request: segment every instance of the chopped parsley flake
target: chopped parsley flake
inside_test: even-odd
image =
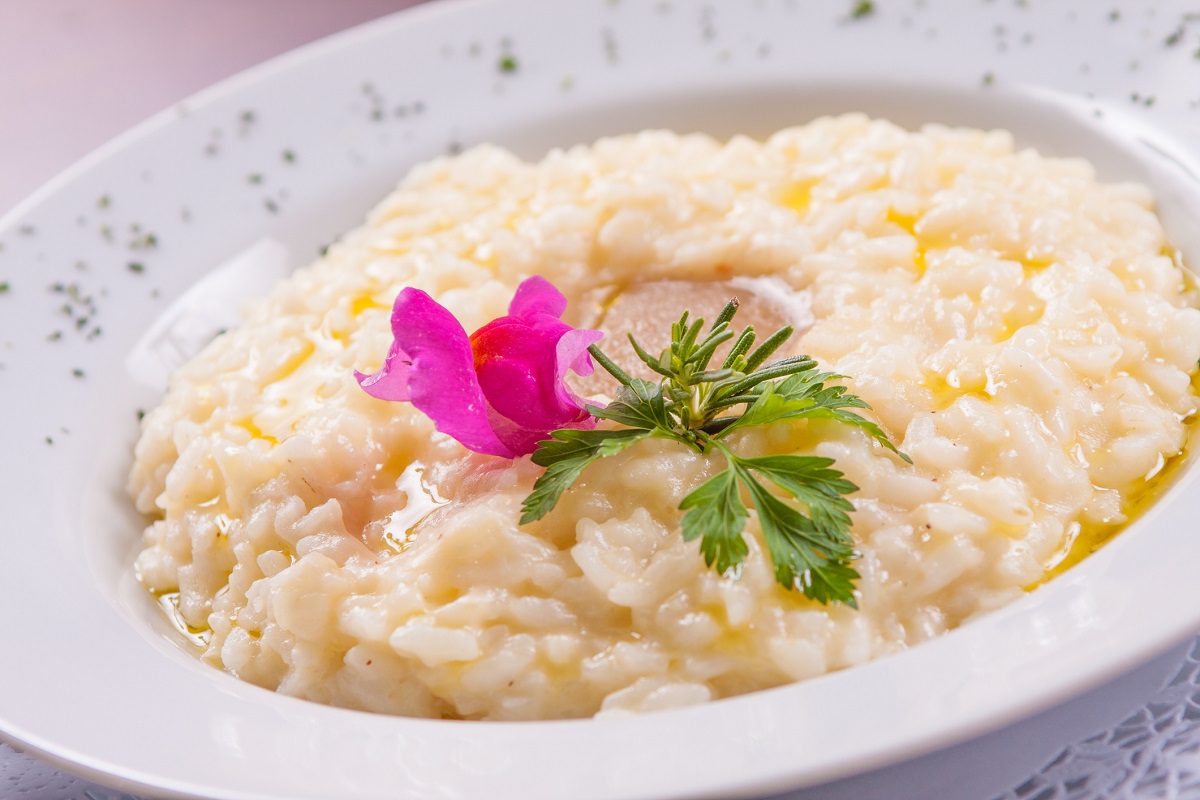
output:
[[[515,57],[510,54],[505,54],[499,59],[498,68],[500,72],[509,74],[514,73],[518,70],[518,63]]]
[[[145,271],[145,266],[140,262],[129,262],[127,265],[128,270],[139,275]]]
[[[129,248],[133,250],[145,250],[157,248],[158,242],[156,235],[148,232],[133,239],[129,244]]]
[[[0,283],[0,294],[8,293],[11,288],[9,281],[4,281]]]
[[[871,15],[875,12],[875,8],[874,3],[869,0],[860,0],[854,6],[851,12],[851,18],[856,20],[865,18]]]

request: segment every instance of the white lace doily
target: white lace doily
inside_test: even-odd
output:
[[[1200,637],[1196,637],[1166,682],[1142,706],[1106,729],[1066,745],[1033,776],[996,796],[993,800],[1200,800]],[[126,793],[72,776],[9,746],[0,743],[0,799],[5,800],[144,800]],[[822,798],[838,795],[836,785],[822,789]],[[903,786],[894,786],[896,800],[906,797]],[[804,791],[787,797],[802,800]],[[937,800],[959,800],[942,796]]]
[[[1193,800],[1200,797],[1200,638],[1196,638],[1168,682],[1143,706],[1110,728],[1068,745],[1036,775],[1000,796],[995,800],[1087,800],[1136,798],[1140,800]]]

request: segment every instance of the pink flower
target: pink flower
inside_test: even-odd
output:
[[[521,282],[509,306],[509,315],[493,320],[469,336],[451,313],[420,289],[404,288],[395,300],[391,319],[394,339],[382,369],[370,375],[354,372],[359,383],[367,393],[379,399],[411,402],[434,421],[436,428],[475,452],[513,458],[533,452],[537,442],[548,438],[548,433],[559,428],[590,428],[596,423],[564,381],[568,368],[583,376],[594,370],[587,348],[604,336],[598,331],[574,329],[559,319],[566,307],[566,298],[547,280],[537,275]]]

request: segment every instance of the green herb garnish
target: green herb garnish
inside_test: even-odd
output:
[[[854,582],[859,576],[849,563],[858,557],[849,533],[851,504],[845,497],[858,489],[825,457],[793,455],[742,457],[732,451],[727,439],[736,431],[786,420],[827,419],[859,427],[908,462],[879,426],[850,410],[870,407],[835,381],[845,376],[818,371],[815,360],[803,355],[767,362],[794,332],[788,326],[758,344],[752,326],[736,333],[729,327],[739,305],[732,299],[701,339],[704,321],[685,314],[672,327],[671,344],[658,357],[649,353],[630,335],[630,341],[639,358],[662,379],[657,383],[632,377],[593,345],[588,351],[622,386],[614,402],[606,407],[587,405],[588,413],[620,427],[590,430],[565,429],[553,432],[532,455],[533,462],[546,468],[522,506],[521,524],[543,518],[590,464],[648,438],[673,440],[701,454],[721,453],[727,467],[682,499],[684,540],[698,540],[706,563],[726,575],[735,574],[749,553],[743,530],[753,507],[779,583],[822,603],[839,602],[855,607]],[[709,368],[716,351],[727,342],[733,343],[719,368]]]
[[[874,3],[869,0],[861,0],[854,5],[851,14],[851,18],[856,20],[865,18],[874,13],[875,9]]]

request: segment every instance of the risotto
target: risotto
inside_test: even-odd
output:
[[[781,131],[763,142],[648,131],[551,154],[532,165],[490,145],[418,166],[358,229],[248,308],[245,325],[222,335],[174,376],[163,403],[145,417],[129,486],[139,510],[151,518],[135,568],[146,588],[172,606],[211,663],[246,681],[314,701],[390,714],[461,719],[541,719],[629,713],[691,704],[797,681],[904,650],[1019,597],[1083,545],[1117,530],[1169,460],[1181,454],[1198,400],[1191,381],[1200,357],[1200,310],[1142,186],[1098,183],[1088,163],[1015,150],[1009,133],[927,127],[917,133],[852,114]],[[720,576],[680,534],[680,500],[718,470],[718,460],[652,439],[592,465],[543,520],[519,526],[520,506],[542,469],[529,460],[470,453],[410,405],[368,397],[353,375],[378,369],[392,341],[388,312],[401,287],[419,287],[451,311],[469,332],[504,313],[518,283],[531,275],[546,276],[569,298],[567,321],[604,329],[613,354],[627,331],[660,329],[687,308],[711,315],[734,293],[751,319],[797,326],[787,347],[838,373],[913,464],[904,463],[859,428],[814,422],[777,422],[737,434],[740,451],[828,456],[860,490],[851,495],[858,607],[820,604],[777,585],[754,513],[746,525],[749,555],[738,575]],[[605,401],[617,385],[593,378],[576,387]]]

